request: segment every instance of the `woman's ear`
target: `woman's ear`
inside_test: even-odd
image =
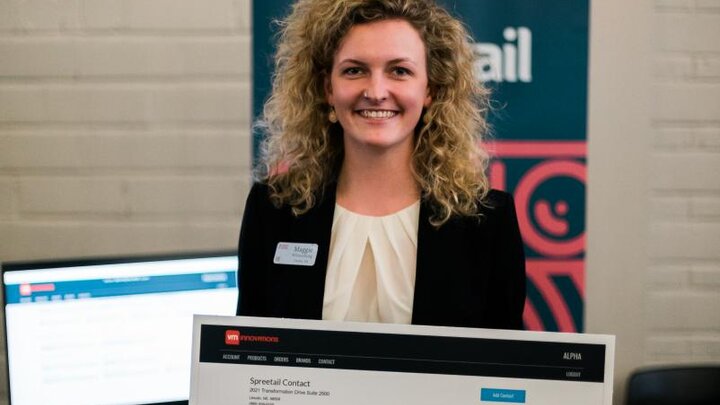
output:
[[[425,108],[429,108],[429,107],[432,103],[432,97],[430,93],[430,89],[428,88],[426,92],[426,97],[424,101],[423,105]]]

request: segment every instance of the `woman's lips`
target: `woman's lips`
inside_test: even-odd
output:
[[[388,119],[394,117],[399,113],[397,111],[389,110],[360,110],[356,112],[364,118],[377,119]]]

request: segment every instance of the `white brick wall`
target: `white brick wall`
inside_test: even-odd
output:
[[[69,257],[228,249],[236,246],[243,205],[250,183],[250,0],[0,0],[0,229],[0,260],[25,260]],[[6,403],[5,386],[0,384],[0,403]]]
[[[50,77],[60,79],[95,82],[105,77],[121,79],[134,78],[138,80],[200,80],[204,78],[218,80],[226,77],[230,80],[240,78],[249,79],[249,37],[212,35],[203,37],[192,36],[182,37],[120,37],[112,35],[72,38],[49,36],[0,38],[0,54],[8,56],[0,66],[0,73],[3,77],[30,78]]]
[[[150,31],[167,30],[176,30],[182,32],[193,30],[224,31],[233,32],[247,27],[240,27],[240,14],[239,1],[230,0],[193,1],[159,0],[81,0],[83,21],[87,28],[94,29],[146,30]]]
[[[10,179],[0,179],[0,220],[5,220],[9,219],[12,215],[14,210],[13,202],[14,186],[14,182]]]
[[[656,0],[654,12],[654,66],[652,79],[656,100],[651,111],[653,126],[653,143],[649,152],[651,157],[649,263],[645,293],[644,364],[662,364],[720,362],[720,40],[720,0]]]
[[[0,30],[45,31],[76,30],[80,28],[79,0],[59,0],[55,1],[39,0],[2,0],[3,11],[0,15]]]
[[[244,83],[175,83],[152,82],[132,83],[54,83],[8,84],[0,85],[0,124],[70,124],[81,125],[93,123],[116,124],[174,124],[180,126],[184,124],[235,124],[236,129],[249,124],[249,112],[242,108],[249,98],[249,86]]]
[[[247,129],[224,129],[225,124],[217,124],[219,128],[207,129],[148,130],[132,127],[124,130],[116,129],[112,130],[84,128],[72,129],[0,130],[0,170],[7,172],[32,171],[52,169],[52,174],[71,172],[81,174],[107,173],[114,170],[122,172],[143,170],[157,172],[184,172],[191,168],[199,172],[218,171],[233,173],[238,170],[247,170],[250,164],[249,133]]]

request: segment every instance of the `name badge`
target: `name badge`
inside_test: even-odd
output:
[[[305,266],[313,266],[315,263],[318,250],[318,244],[302,243],[279,242],[276,248],[274,259],[274,264]]]

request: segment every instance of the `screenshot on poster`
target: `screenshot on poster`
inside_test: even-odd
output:
[[[433,405],[442,403],[465,404],[611,404],[614,349],[614,336],[494,330],[258,318],[196,316],[194,320],[193,350],[190,404],[216,405],[235,404],[259,405],[360,404],[398,404]]]

